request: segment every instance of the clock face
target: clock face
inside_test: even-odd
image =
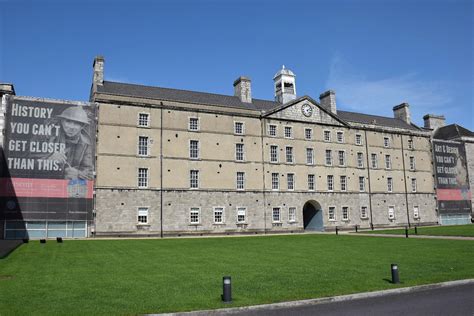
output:
[[[306,104],[305,103],[302,107],[302,113],[306,116],[308,117],[312,115],[313,110],[311,106],[312,105]]]

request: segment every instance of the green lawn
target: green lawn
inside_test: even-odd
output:
[[[418,235],[446,236],[455,236],[474,237],[474,224],[470,224],[466,225],[441,226],[431,227],[418,227],[417,230]],[[386,230],[382,230],[366,231],[360,233],[390,234],[403,235],[405,234],[405,229],[390,229]],[[416,230],[412,227],[409,231],[409,235],[414,235]]]
[[[320,297],[469,278],[474,278],[474,241],[383,238],[358,236],[314,235],[271,236],[259,237],[127,240],[101,240],[65,241],[62,245],[49,240],[45,245],[35,241],[23,245],[6,258],[0,260],[0,315],[70,315],[74,314],[93,315],[127,315],[215,308],[259,304]],[[223,275],[232,275],[233,304],[225,305],[220,302]],[[402,285],[389,284],[391,263],[398,263]]]

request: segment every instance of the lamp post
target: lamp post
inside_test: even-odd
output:
[[[221,296],[223,302],[226,303],[230,303],[232,302],[231,283],[231,277],[229,276],[224,276],[223,279],[223,293]]]
[[[399,276],[398,265],[396,264],[391,264],[391,270],[392,282],[393,284],[397,284],[401,282],[399,280]]]

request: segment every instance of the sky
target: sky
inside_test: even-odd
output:
[[[456,123],[474,131],[474,66],[473,33],[474,6],[472,0],[389,0],[253,1],[249,0],[195,1],[115,1],[109,0],[53,1],[0,0],[0,82],[14,83],[17,95],[85,101],[89,99],[92,76],[92,63],[97,54],[105,57],[105,80],[231,95],[233,91],[233,80],[242,75],[252,78],[252,98],[270,100],[274,99],[273,76],[284,65],[296,74],[296,91],[298,96],[308,95],[317,100],[322,92],[331,89],[335,91],[338,109],[392,117],[394,106],[404,102],[409,103],[413,122],[422,127],[425,113],[445,115],[447,124]]]

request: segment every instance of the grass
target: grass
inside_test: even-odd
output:
[[[474,237],[474,224],[468,224],[466,225],[440,226],[430,227],[417,227],[417,235],[445,236],[455,236],[470,237]],[[405,234],[405,229],[386,229],[388,230],[383,230],[365,231],[360,233],[390,234],[403,235]],[[415,228],[408,229],[409,235],[415,235]]]
[[[45,245],[35,241],[23,245],[6,258],[0,260],[0,315],[124,315],[220,308],[313,298],[462,279],[474,278],[474,241],[384,238],[356,236],[310,235],[256,237],[128,240],[101,240],[65,241],[62,245],[49,240]],[[222,278],[225,274],[232,276],[233,303],[228,305],[221,304]],[[391,263],[398,263],[402,284],[396,285],[389,283]]]

